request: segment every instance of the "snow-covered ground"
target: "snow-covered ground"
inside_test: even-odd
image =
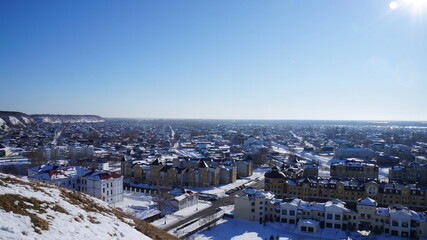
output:
[[[194,214],[198,212],[211,206],[211,202],[199,200],[199,204],[191,206],[175,212],[168,214],[164,217],[153,222],[151,224],[162,229],[167,227]]]
[[[24,179],[12,180],[7,179],[7,177],[16,178],[9,175],[0,174],[0,195],[2,198],[13,197],[16,201],[10,200],[14,205],[10,205],[0,204],[0,239],[50,239],[55,240],[60,239],[64,240],[71,239],[150,239],[130,225],[134,221],[130,219],[121,220],[112,213],[111,208],[108,204],[98,199],[86,195],[86,204],[93,204],[102,208],[106,211],[101,212],[97,211],[87,211],[77,205],[71,200],[63,196],[59,188],[43,187],[38,187]],[[47,229],[43,229],[35,224],[47,222]],[[3,209],[12,209],[10,212]],[[73,192],[68,190],[61,190],[67,192]]]
[[[115,204],[114,203],[115,207],[127,214],[139,219],[144,219],[157,214],[161,212],[156,208],[155,203],[150,195],[142,193],[128,192],[124,192],[124,197],[123,201]]]
[[[339,230],[326,228],[322,229],[317,233],[305,233],[298,230],[295,224],[276,223],[268,222],[265,226],[256,221],[251,221],[240,219],[235,219],[225,218],[217,222],[217,225],[209,230],[204,230],[189,237],[189,239],[198,240],[230,239],[237,240],[258,240],[269,239],[272,234],[275,240],[277,236],[282,240],[289,239],[302,239],[306,240],[323,239],[331,239],[331,240],[347,238],[347,232]],[[382,240],[389,239],[403,239],[398,237],[393,237],[385,234],[377,235],[364,236],[363,233],[355,232],[349,232],[349,237],[352,239],[378,239]]]
[[[243,185],[245,184],[245,186],[250,186],[253,181],[257,179],[259,180],[263,180],[265,172],[269,170],[270,169],[264,168],[257,168],[259,169],[254,169],[253,173],[254,174],[248,177],[236,180],[236,182],[217,186],[212,186],[208,188],[189,187],[189,189],[197,191],[201,193],[210,194],[215,195],[220,198],[225,196],[227,191]]]
[[[225,214],[229,214],[234,215],[234,205],[226,205],[228,206],[223,206],[219,208],[223,210]]]

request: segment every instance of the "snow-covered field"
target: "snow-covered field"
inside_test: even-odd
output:
[[[229,239],[238,240],[258,240],[269,239],[272,234],[275,240],[277,236],[282,240],[289,239],[307,240],[324,239],[336,240],[334,239],[344,239],[348,237],[347,232],[339,230],[326,228],[322,229],[317,233],[305,233],[298,230],[295,224],[276,223],[268,222],[265,226],[256,221],[251,221],[240,219],[235,219],[225,218],[219,221],[215,227],[213,227],[209,230],[204,230],[193,235],[188,239],[199,240]],[[389,239],[404,239],[397,237],[393,237],[384,234],[378,235],[371,235],[367,237],[362,234],[364,233],[353,232],[349,232],[349,237],[352,239],[378,239],[382,240]]]
[[[121,202],[115,204],[115,207],[127,214],[139,219],[144,219],[150,216],[156,215],[161,212],[156,208],[155,203],[150,195],[142,193],[128,192],[124,192],[124,200]]]

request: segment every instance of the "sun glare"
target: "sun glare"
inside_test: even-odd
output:
[[[413,12],[415,12],[419,13],[425,10],[427,10],[427,0],[398,0],[394,1],[391,1],[389,4],[389,9],[393,10],[397,8],[404,8],[409,9]]]
[[[393,10],[397,8],[398,7],[398,3],[395,1],[393,1],[389,3],[389,8]]]

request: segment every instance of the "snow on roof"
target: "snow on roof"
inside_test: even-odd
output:
[[[303,201],[302,200],[297,198],[293,199],[284,199],[281,205],[291,205],[297,207],[301,204],[299,203]]]
[[[319,222],[314,220],[308,219],[300,219],[298,222],[298,224],[307,224],[319,226]]]
[[[87,175],[84,177],[87,179],[99,181],[100,180],[106,180],[112,178],[119,178],[122,176],[119,174],[106,171],[97,171],[95,172],[91,172]]]
[[[30,169],[39,172],[33,176],[31,176],[38,179],[49,180],[61,179],[74,178],[79,177],[89,173],[91,171],[79,166],[66,166],[68,167],[60,166],[49,165],[43,165],[39,168],[37,167]]]
[[[357,203],[359,204],[357,205],[373,206],[377,206],[377,202],[375,200],[368,197],[366,197],[362,199],[359,199]]]
[[[376,208],[376,214],[380,216],[389,216],[389,209],[387,208],[382,208],[378,207],[380,208]]]
[[[345,202],[342,201],[337,199],[335,199],[333,200],[327,201],[325,204],[325,208],[331,207],[334,206],[342,209],[346,211],[348,210],[345,206]]]

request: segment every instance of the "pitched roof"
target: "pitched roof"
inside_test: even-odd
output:
[[[198,164],[198,168],[208,168],[209,167],[205,161],[204,160],[200,160]]]
[[[375,200],[368,197],[364,197],[366,198],[360,199],[358,201],[358,205],[373,206],[377,206],[377,202]]]

